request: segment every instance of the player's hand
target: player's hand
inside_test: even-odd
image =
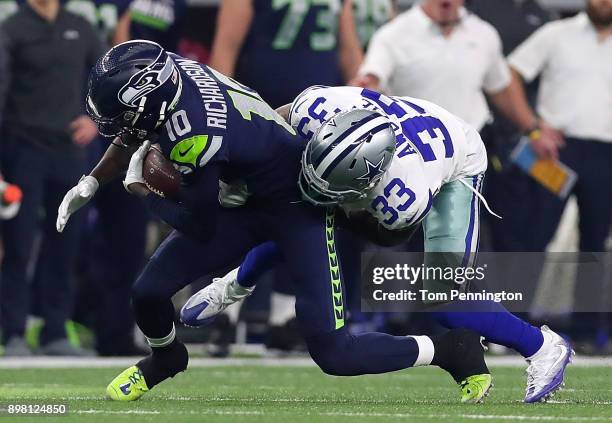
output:
[[[98,129],[95,123],[87,116],[82,115],[71,121],[70,128],[72,132],[72,139],[75,144],[79,146],[85,146],[89,144],[96,137],[98,133]]]
[[[537,155],[542,159],[548,159],[557,160],[559,156],[559,149],[563,147],[565,144],[564,138],[562,132],[554,128],[542,120],[539,125],[539,136],[535,138],[531,138],[531,144]]]
[[[147,140],[134,152],[131,158],[125,178],[123,182],[125,188],[129,193],[141,196],[147,195],[149,191],[146,187],[144,178],[143,177],[143,162],[145,157],[151,146],[151,142]]]
[[[69,190],[64,197],[59,207],[56,223],[56,228],[58,232],[62,232],[64,229],[71,215],[86,204],[93,196],[99,187],[98,181],[93,176],[82,176],[77,185]]]

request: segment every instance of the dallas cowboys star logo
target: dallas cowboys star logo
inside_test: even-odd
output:
[[[382,157],[378,163],[374,164],[364,157],[365,164],[367,169],[365,174],[355,179],[359,180],[365,180],[369,184],[380,175],[385,171],[382,169],[384,161],[384,157]]]

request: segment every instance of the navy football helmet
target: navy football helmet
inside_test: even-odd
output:
[[[86,105],[87,114],[97,123],[100,134],[110,137],[120,137],[125,144],[139,143],[152,135],[167,119],[179,100],[182,89],[182,82],[177,66],[165,50],[158,43],[142,40],[134,40],[119,44],[111,49],[98,60],[89,77]]]

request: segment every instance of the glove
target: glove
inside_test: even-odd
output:
[[[128,168],[123,184],[125,188],[129,193],[133,193],[129,186],[135,183],[145,184],[145,181],[143,177],[143,162],[146,155],[150,147],[151,143],[150,141],[145,141],[133,154],[130,160]]]
[[[9,220],[15,217],[19,211],[20,210],[21,202],[15,202],[8,205],[4,205],[0,206],[0,220]]]
[[[58,215],[56,223],[56,230],[61,233],[65,227],[71,215],[86,204],[93,196],[99,187],[99,184],[95,177],[83,175],[76,186],[69,190],[64,197],[58,209]]]
[[[7,181],[2,180],[0,175],[0,220],[8,220],[14,218],[19,211],[21,205],[22,193],[21,189],[17,186],[6,182]]]
[[[221,206],[227,208],[232,208],[242,206],[246,203],[249,195],[246,184],[242,182],[236,182],[232,184],[228,184],[220,180],[219,183],[219,193],[218,198]]]

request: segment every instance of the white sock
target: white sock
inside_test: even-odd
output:
[[[543,343],[541,347],[531,356],[530,357],[526,357],[526,360],[531,360],[535,357],[546,348],[548,348],[550,343],[553,339],[553,335],[547,332],[543,331],[542,330],[543,339]]]
[[[269,324],[275,326],[280,326],[285,324],[289,320],[295,316],[295,296],[273,292],[271,298],[271,306]]]
[[[433,359],[435,350],[434,345],[430,337],[426,336],[411,336],[417,343],[419,350],[418,355],[413,367],[430,365]]]
[[[248,294],[252,292],[254,287],[245,287],[241,285],[235,280],[231,283],[231,286],[235,294],[240,295],[244,295]]]

